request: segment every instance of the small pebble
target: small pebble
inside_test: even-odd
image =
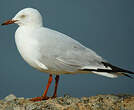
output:
[[[4,98],[4,101],[8,101],[6,102],[11,101],[17,98],[16,97],[16,96],[12,94],[9,95]]]

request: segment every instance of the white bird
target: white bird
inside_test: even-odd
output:
[[[55,88],[54,93],[52,97],[55,98],[57,95],[57,89],[59,77],[59,75],[64,74],[88,73],[92,73],[109,77],[114,78],[120,75],[124,75],[129,77],[131,78],[132,77],[125,73],[127,73],[134,74],[134,72],[129,71],[112,65],[105,60],[94,52],[94,51],[84,46],[77,41],[66,35],[57,31],[43,27],[43,24],[42,17],[38,10],[31,8],[25,8],[16,14],[12,19],[5,22],[1,25],[6,25],[14,23],[18,24],[19,26],[15,33],[15,39],[17,47],[21,55],[26,62],[33,67],[43,72],[45,72],[49,73],[49,80],[43,95],[40,97],[33,98],[30,100],[35,101],[39,101],[43,100],[48,99],[47,94],[48,89],[52,81],[52,74],[56,74],[55,81]]]

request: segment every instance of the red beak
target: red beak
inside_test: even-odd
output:
[[[6,21],[0,25],[6,25],[15,23],[15,22],[19,20],[9,20],[7,21]]]

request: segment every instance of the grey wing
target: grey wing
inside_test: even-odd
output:
[[[96,74],[105,76],[113,78],[117,77],[119,75],[124,75],[130,77],[132,77],[126,74],[127,73],[134,74],[134,72],[133,72],[119,68],[119,67],[114,66],[107,62],[99,56],[93,51],[92,50],[85,47],[78,42],[74,40],[68,36],[59,32],[45,28],[43,28],[38,30],[40,31],[35,33],[40,33],[40,36],[36,35],[34,35],[35,39],[39,42],[37,43],[38,45],[37,47],[40,54],[38,58],[38,64],[40,64],[40,66],[48,70],[48,72],[64,73],[68,73],[83,72],[83,71],[95,73]]]
[[[85,47],[78,42],[76,41],[64,34],[45,28],[45,31],[43,28],[43,32],[44,30],[46,35],[47,36],[44,41],[44,37],[46,36],[43,36],[43,39],[39,41],[42,42],[41,48],[40,50],[42,54],[42,55],[40,58],[40,62],[47,66],[48,68],[48,69],[61,72],[63,71],[68,72],[75,72],[79,70],[80,69],[90,69],[105,68],[105,66],[100,62],[105,61],[93,51],[92,50]]]

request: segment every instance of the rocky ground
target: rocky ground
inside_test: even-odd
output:
[[[51,99],[39,102],[32,102],[28,100],[30,99],[18,98],[12,94],[8,96],[1,100],[0,101],[0,110],[134,110],[134,96],[132,95],[99,95],[90,97],[86,97],[78,98],[72,97],[68,95],[66,95],[63,97],[58,97],[54,99]]]

